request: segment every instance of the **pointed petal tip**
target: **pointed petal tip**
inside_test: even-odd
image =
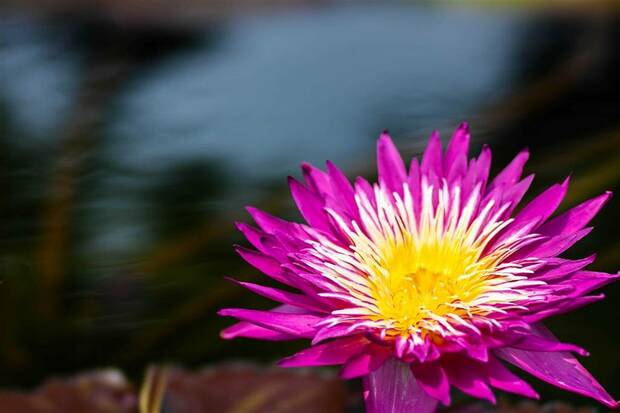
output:
[[[561,186],[567,188],[569,184],[572,176],[572,171],[564,180],[561,185]]]
[[[224,330],[219,333],[220,338],[226,340],[231,340],[235,338],[234,335],[229,333],[225,330]]]

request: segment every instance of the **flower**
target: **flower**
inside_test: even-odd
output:
[[[434,132],[420,162],[414,157],[408,170],[386,131],[377,144],[379,182],[373,185],[358,176],[353,185],[335,165],[328,161],[326,171],[303,164],[305,185],[289,177],[290,190],[306,224],[288,222],[251,207],[249,211],[259,228],[240,223],[238,227],[255,249],[236,247],[239,254],[250,264],[296,292],[239,281],[243,287],[282,304],[270,311],[230,308],[219,312],[241,321],[221,333],[224,338],[247,337],[266,340],[312,339],[312,346],[280,362],[284,367],[342,365],[342,378],[364,377],[366,408],[372,413],[432,412],[439,402],[449,405],[451,386],[473,396],[495,402],[493,388],[537,399],[537,393],[504,365],[504,361],[560,388],[594,398],[611,408],[618,404],[571,354],[587,355],[580,347],[559,341],[540,322],[604,298],[590,293],[620,276],[585,270],[595,256],[571,261],[558,256],[592,230],[585,227],[610,197],[609,191],[551,219],[567,190],[569,180],[553,185],[515,212],[534,176],[520,177],[529,152],[524,150],[492,180],[488,179],[492,152],[485,145],[478,157],[468,161],[469,131],[465,122],[456,130],[444,153],[438,133]]]

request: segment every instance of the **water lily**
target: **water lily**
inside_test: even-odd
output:
[[[504,365],[509,363],[540,379],[561,388],[590,397],[612,408],[619,405],[573,356],[588,354],[578,346],[561,342],[542,323],[546,318],[573,310],[604,298],[590,293],[620,276],[586,270],[594,256],[572,261],[558,256],[591,231],[586,226],[610,197],[608,192],[552,217],[566,193],[569,179],[551,186],[524,206],[517,208],[534,176],[521,177],[529,152],[524,149],[494,179],[490,179],[491,150],[484,145],[478,157],[468,160],[469,129],[462,123],[443,152],[438,132],[433,134],[421,160],[412,159],[408,170],[386,131],[377,140],[378,183],[372,184],[359,176],[352,184],[335,165],[327,161],[326,172],[305,163],[302,168],[305,183],[289,178],[291,193],[306,223],[288,222],[251,207],[249,212],[259,228],[242,223],[237,225],[254,248],[237,247],[238,253],[253,266],[289,289],[281,289],[240,281],[239,285],[281,304],[270,311],[235,308],[220,310],[220,314],[241,320],[221,333],[224,338],[247,337],[265,340],[310,339],[312,346],[281,361],[283,367],[342,365],[342,378],[363,378],[367,411],[373,413],[433,412],[439,403],[449,405],[452,386],[471,396],[495,402],[493,388],[537,399],[534,389]]]

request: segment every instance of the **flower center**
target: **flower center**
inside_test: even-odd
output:
[[[326,239],[312,242],[312,258],[306,263],[330,281],[331,287],[321,295],[340,299],[350,304],[333,312],[329,323],[350,323],[354,327],[377,329],[381,335],[410,337],[460,335],[459,329],[477,330],[476,321],[488,325],[497,323],[492,315],[505,313],[506,308],[523,308],[520,303],[533,298],[525,288],[541,282],[526,279],[531,270],[517,261],[505,262],[505,258],[518,249],[521,244],[534,235],[512,235],[497,241],[492,240],[512,221],[500,219],[508,205],[495,205],[492,200],[481,204],[480,188],[476,187],[462,200],[459,186],[450,188],[445,181],[441,189],[435,189],[423,179],[419,196],[416,200],[405,183],[401,194],[388,192],[383,185],[375,185],[372,193],[358,192],[355,197],[359,213],[359,221],[347,222],[333,210],[328,211],[350,242],[346,249]]]
[[[392,333],[418,333],[438,323],[436,318],[453,317],[467,318],[471,313],[471,304],[484,290],[486,280],[493,269],[491,264],[477,258],[481,252],[475,249],[459,246],[455,240],[443,239],[433,243],[415,244],[409,234],[404,234],[405,241],[394,244],[389,244],[382,248],[379,260],[370,265],[370,289],[378,310],[374,319],[388,321],[391,325]]]

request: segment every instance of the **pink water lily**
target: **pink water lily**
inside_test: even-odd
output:
[[[493,388],[536,399],[538,395],[529,384],[507,369],[505,362],[555,386],[596,399],[610,408],[619,405],[573,356],[588,354],[577,346],[561,342],[541,323],[546,319],[604,298],[590,293],[620,276],[586,270],[594,256],[574,261],[558,256],[591,231],[586,226],[610,197],[607,192],[552,218],[567,190],[568,179],[545,190],[522,208],[516,209],[534,176],[521,177],[529,152],[523,151],[493,179],[488,179],[492,152],[485,145],[477,158],[467,159],[470,135],[466,124],[460,125],[444,152],[437,132],[433,134],[421,160],[412,159],[408,170],[386,131],[377,144],[379,181],[374,185],[359,177],[352,183],[329,161],[325,171],[303,164],[304,184],[290,177],[290,190],[306,224],[285,221],[253,208],[248,209],[259,228],[241,223],[237,225],[255,249],[237,247],[238,253],[253,266],[288,288],[284,290],[240,281],[239,285],[281,304],[269,311],[234,308],[220,310],[221,315],[234,317],[241,321],[221,332],[224,338],[247,337],[265,340],[310,339],[312,346],[281,361],[283,367],[342,365],[342,378],[363,377],[368,413],[433,412],[439,402],[449,405],[452,386],[471,396],[495,402]]]

